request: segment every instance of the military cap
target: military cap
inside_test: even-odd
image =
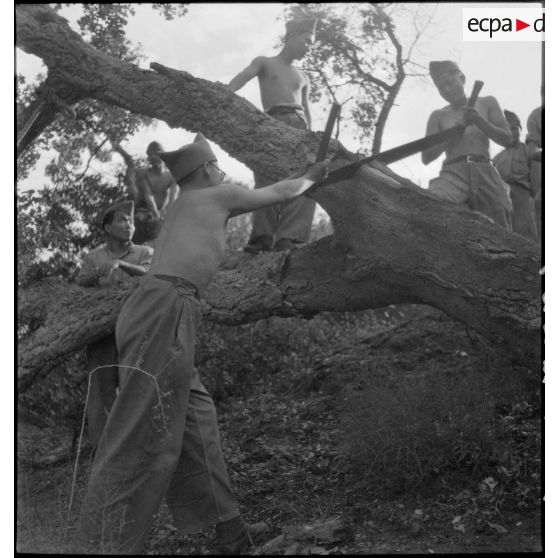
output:
[[[217,159],[205,137],[199,132],[192,143],[184,146],[175,151],[165,152],[160,152],[159,155],[168,168],[176,182],[190,174],[206,162],[216,161]]]
[[[456,63],[452,61],[431,61],[429,64],[429,69],[430,75],[435,84],[437,85],[438,80],[445,74],[449,72],[462,72]]]
[[[102,220],[104,224],[108,216],[118,211],[122,212],[132,217],[134,216],[134,201],[123,201],[115,204],[107,208],[103,214]]]
[[[149,143],[147,147],[146,152],[154,151],[156,152],[160,152],[164,151],[162,145],[157,141],[153,141]]]
[[[294,19],[286,23],[286,35],[288,36],[296,34],[305,33],[313,33],[314,35],[317,23],[317,20],[312,18],[303,18],[299,19]]]
[[[516,125],[521,128],[521,123],[519,117],[513,112],[508,110],[504,110],[503,112],[505,117],[507,121],[510,126]]]

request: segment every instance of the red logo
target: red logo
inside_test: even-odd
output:
[[[526,23],[525,22],[521,20],[516,18],[515,23],[516,23],[515,27],[516,27],[515,31],[519,31],[528,27],[530,27],[530,24]]]

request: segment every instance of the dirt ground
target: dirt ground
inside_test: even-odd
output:
[[[510,462],[524,459],[513,476],[504,466],[509,482],[502,482],[502,460],[486,465],[480,462],[434,468],[419,486],[398,479],[399,469],[390,474],[389,466],[381,470],[355,466],[347,445],[347,404],[351,404],[355,388],[364,390],[363,375],[376,373],[383,378],[442,370],[465,371],[486,365],[499,366],[498,357],[467,329],[432,309],[408,307],[378,313],[375,328],[362,334],[362,326],[353,342],[333,344],[313,356],[312,364],[303,373],[284,367],[277,372],[252,379],[247,387],[217,401],[223,447],[243,517],[249,522],[265,521],[270,527],[266,542],[252,548],[250,554],[420,554],[541,552],[541,515],[540,406],[505,409],[500,413],[514,429],[508,447]],[[86,481],[90,455],[84,452],[75,486],[75,506],[68,515],[73,463],[68,461],[40,469],[21,465],[18,475],[17,547],[19,552],[69,553],[69,542]],[[176,532],[164,503],[147,540],[147,554],[211,554],[211,531],[183,538]],[[537,377],[526,388],[536,391]],[[506,362],[505,366],[522,369],[522,365]]]

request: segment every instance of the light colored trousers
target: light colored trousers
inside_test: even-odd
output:
[[[255,211],[253,217],[252,230],[249,243],[253,243],[258,237],[268,236],[275,240],[287,238],[297,242],[306,243],[309,239],[316,205],[315,201],[302,195],[291,200]],[[291,107],[272,107],[268,112],[272,117],[298,129],[308,129],[307,124],[302,107],[297,108]],[[254,173],[255,188],[260,188],[271,184],[276,181],[259,173]]]
[[[489,163],[467,162],[463,161],[444,165],[438,177],[429,182],[429,191],[437,197],[446,200],[459,204],[465,204],[473,210],[478,211],[486,215],[494,221],[507,229],[511,231],[511,222],[512,202],[509,194],[510,188],[502,179],[494,166]]]
[[[186,282],[175,283],[149,276],[129,297],[122,308],[116,326],[116,337],[119,359],[120,391],[113,405],[98,444],[81,513],[78,540],[82,552],[130,554],[141,553],[153,518],[165,496],[177,528],[183,533],[194,533],[205,527],[229,520],[240,515],[231,488],[221,448],[214,403],[201,383],[194,365],[194,350],[200,310],[194,287]]]

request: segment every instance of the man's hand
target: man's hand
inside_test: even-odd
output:
[[[309,165],[303,175],[303,177],[314,182],[318,182],[325,179],[328,173],[328,166],[332,163],[328,158],[323,161],[319,162]]]
[[[105,277],[110,277],[113,272],[120,267],[121,262],[123,261],[116,259],[109,262],[105,263],[98,267],[96,271],[98,278]]]
[[[467,106],[462,108],[462,120],[464,125],[469,126],[467,125],[478,124],[482,119],[475,107],[469,107]]]

